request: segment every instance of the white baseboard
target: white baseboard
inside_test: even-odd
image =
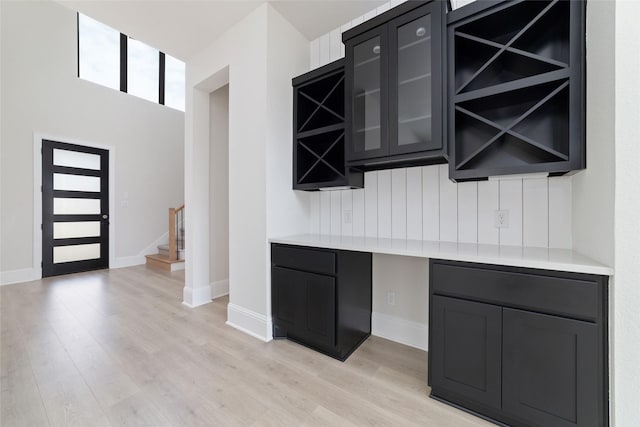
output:
[[[267,342],[272,340],[272,323],[271,318],[231,303],[229,303],[227,307],[227,320],[226,324],[256,338],[261,340]]]
[[[211,290],[210,286],[205,286],[194,288],[185,286],[183,289],[183,304],[191,308],[194,308],[211,302]]]
[[[17,270],[5,271],[0,272],[0,286],[32,281],[35,280],[41,279],[41,274],[40,269],[29,268]]]
[[[228,278],[223,280],[215,281],[210,284],[211,290],[211,294],[213,300],[219,297],[224,296],[229,294],[229,282]]]
[[[109,267],[114,269],[118,268],[122,268],[140,265],[145,264],[146,260],[145,256],[139,255],[134,256],[124,257],[116,257],[114,263]]]
[[[372,312],[372,335],[380,337],[426,351],[428,348],[428,325],[377,312]]]
[[[138,255],[125,257],[115,257],[109,268],[122,268],[146,264],[146,255],[157,253],[157,245],[168,243],[168,232],[165,233],[140,252]],[[41,279],[41,270],[38,268],[27,268],[24,269],[0,272],[0,286],[32,281]],[[184,262],[180,265],[176,265],[172,270],[173,271],[184,269]],[[228,292],[228,281],[227,283],[227,294]]]

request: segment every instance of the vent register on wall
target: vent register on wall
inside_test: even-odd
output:
[[[553,0],[532,2],[513,0],[500,2],[475,2],[447,14],[444,2],[406,2],[342,34],[345,44],[344,117],[344,135],[329,132],[313,141],[317,147],[311,161],[299,158],[314,150],[300,150],[298,134],[294,146],[294,189],[347,188],[362,187],[360,171],[449,162],[449,178],[456,181],[485,179],[490,176],[542,172],[556,175],[585,168],[584,101],[584,2]],[[345,150],[338,153],[335,141],[338,137]],[[338,117],[321,124],[328,130]],[[326,108],[318,107],[327,118],[331,114]],[[448,88],[443,100],[442,87]],[[304,171],[304,164],[315,166]],[[334,103],[334,111],[342,109]]]

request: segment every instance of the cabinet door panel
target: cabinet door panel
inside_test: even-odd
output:
[[[335,346],[336,331],[336,315],[335,280],[333,277],[314,275],[309,275],[306,279],[306,285],[305,289],[306,297],[305,330],[305,335],[310,344],[330,349]]]
[[[272,300],[274,328],[274,335],[291,337],[309,345],[330,351],[336,346],[336,318],[335,277],[328,276],[277,267],[272,268]]]
[[[295,334],[297,330],[300,330],[302,325],[301,318],[301,309],[304,295],[302,286],[304,283],[304,277],[300,277],[303,273],[293,270],[276,267],[272,267],[272,312],[275,329],[275,335],[279,337],[281,332],[285,337],[289,333]]]
[[[434,17],[435,4],[419,8],[392,21],[389,25],[390,56],[389,61],[389,106],[390,110],[389,133],[389,154],[400,154],[442,149],[443,144],[440,129],[442,107],[440,62],[441,54],[441,27],[439,15]]]
[[[365,33],[347,42],[346,47],[346,54],[347,62],[345,70],[346,78],[346,123],[351,125],[347,133],[348,160],[365,159],[379,157],[388,154],[387,113],[387,82],[386,65],[388,54],[386,25]]]
[[[510,309],[503,309],[503,410],[510,415],[526,421],[532,425],[557,426],[561,427],[602,425],[601,409],[602,403],[598,396],[598,381],[601,371],[598,366],[597,326],[590,323],[541,314]]]
[[[493,408],[499,408],[501,401],[501,368],[500,364],[501,342],[501,307],[438,296],[432,296],[432,312],[430,328],[431,339],[430,352],[430,371],[429,376],[430,384],[436,394],[438,389],[456,394]]]

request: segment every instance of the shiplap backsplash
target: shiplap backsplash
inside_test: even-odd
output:
[[[357,190],[341,190],[311,193],[311,233],[386,238],[435,240],[472,243],[561,248],[571,248],[571,177],[505,177],[501,179],[477,182],[455,183],[448,180],[448,165],[436,165],[369,172],[365,173],[365,188]],[[310,42],[310,68],[314,69],[345,56],[341,33],[401,3],[397,0],[388,3]],[[495,210],[508,210],[509,227],[495,228]],[[458,0],[458,3],[467,3],[467,0]]]

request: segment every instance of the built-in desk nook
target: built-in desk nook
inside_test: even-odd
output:
[[[271,239],[272,279],[272,310],[274,338],[289,338],[343,361],[371,334],[372,253],[424,258],[429,264],[429,276],[421,286],[429,286],[428,383],[432,397],[494,421],[510,425],[591,426],[608,424],[608,323],[607,288],[612,269],[570,250],[426,241],[315,235],[298,235]]]

